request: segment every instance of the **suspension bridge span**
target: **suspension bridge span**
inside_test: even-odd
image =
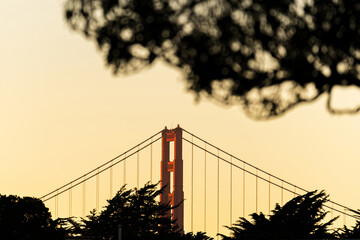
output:
[[[86,173],[41,197],[43,201],[49,208],[55,218],[60,217],[85,216],[94,208],[98,213],[107,200],[114,196],[115,191],[125,184],[130,188],[135,187],[139,188],[148,182],[153,183],[160,182],[164,190],[160,197],[159,201],[176,205],[182,202],[176,209],[169,213],[186,232],[190,231],[195,232],[200,231],[207,232],[210,236],[214,236],[218,233],[228,233],[224,226],[230,226],[240,217],[246,217],[253,212],[270,214],[276,203],[282,205],[295,196],[307,193],[308,190],[270,173],[239,158],[178,126],[172,130],[166,128],[154,134],[135,146]],[[329,212],[328,217],[342,216],[337,219],[338,226],[355,223],[356,218],[348,207],[333,201],[329,201],[326,206]]]

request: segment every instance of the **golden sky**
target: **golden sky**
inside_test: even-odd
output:
[[[0,2],[0,160],[0,193],[34,196],[40,196],[92,169],[167,126],[171,128],[178,124],[212,143],[253,164],[308,190],[325,189],[333,200],[356,209],[360,208],[359,140],[360,134],[360,115],[346,116],[333,116],[326,111],[324,96],[312,104],[302,105],[279,118],[260,122],[249,119],[238,106],[226,108],[204,99],[198,103],[194,103],[194,96],[186,91],[181,72],[158,61],[151,67],[131,76],[114,76],[104,63],[103,57],[94,44],[68,28],[63,17],[62,1],[37,0],[33,1],[5,0]],[[341,96],[346,100],[350,94]]]

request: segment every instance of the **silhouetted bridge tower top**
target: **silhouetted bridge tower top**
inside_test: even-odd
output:
[[[100,198],[106,196],[113,197],[113,189],[120,189],[121,185],[135,183],[138,189],[141,183],[160,181],[164,190],[158,200],[162,203],[169,203],[173,206],[179,206],[168,213],[176,222],[181,229],[188,231],[202,231],[214,236],[222,231],[219,226],[230,226],[240,217],[247,217],[248,213],[257,212],[270,213],[276,202],[282,205],[293,197],[307,193],[308,191],[247,162],[212,144],[190,132],[178,126],[173,129],[163,129],[126,151],[83,175],[45,195],[41,199],[48,205],[50,199],[55,199],[54,207],[48,207],[54,210],[55,219],[59,216],[59,202],[61,209],[67,208],[69,218],[82,209],[82,214],[84,218],[89,208],[95,208],[99,213],[101,201],[105,203],[105,199]],[[342,225],[346,225],[346,219],[355,222],[356,216],[351,214],[350,208],[330,200],[326,206],[330,211],[329,215],[340,214],[343,221]],[[161,151],[152,151],[157,148]],[[69,200],[63,200],[67,196]]]

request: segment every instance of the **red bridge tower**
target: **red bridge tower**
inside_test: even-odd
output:
[[[166,187],[160,196],[160,203],[170,203],[171,207],[172,206],[180,205],[171,211],[171,215],[172,219],[176,219],[176,223],[183,231],[184,223],[184,209],[183,202],[184,198],[183,185],[183,170],[182,147],[182,130],[178,124],[177,128],[168,130],[166,127],[162,132],[162,149],[161,172],[161,187]],[[170,142],[174,141],[174,159],[170,162]],[[172,180],[171,177],[171,172],[172,174]]]

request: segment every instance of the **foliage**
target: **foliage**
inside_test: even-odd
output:
[[[355,224],[356,225],[351,228],[347,228],[349,227],[345,226],[341,229],[338,230],[338,237],[342,239],[360,239],[360,210],[356,210],[348,209],[351,211],[356,214],[357,219],[358,219]]]
[[[189,233],[188,233],[181,237],[179,240],[213,240],[213,238],[210,238],[212,237],[207,236],[205,232],[198,232],[195,234],[191,232]]]
[[[123,239],[144,240],[149,240],[154,239],[159,240],[164,239],[205,240],[210,239],[203,233],[194,234],[190,233],[183,235],[178,227],[168,214],[173,207],[167,204],[163,204],[156,200],[163,189],[157,190],[157,184],[146,184],[143,188],[137,189],[138,188],[127,190],[124,185],[117,193],[116,196],[108,201],[108,205],[99,213],[93,210],[86,219],[82,219],[81,223],[77,222],[72,219],[69,220],[69,224],[73,227],[70,228],[72,236],[91,236],[100,239],[117,239],[119,225],[121,225]]]
[[[7,196],[5,195],[0,195],[0,225],[1,239],[35,240],[59,239],[63,239],[64,235],[64,231],[60,227],[58,221],[54,221],[51,219],[51,215],[49,211],[45,206],[42,201],[36,198],[28,197],[20,197],[12,195]]]
[[[341,229],[339,229],[338,237],[341,239],[360,239],[360,221],[358,221],[357,220],[356,225],[349,229],[347,226],[345,226]]]
[[[124,73],[133,72],[151,64],[157,57],[182,70],[187,81],[188,88],[200,97],[201,93],[226,104],[241,103],[249,115],[258,119],[265,119],[282,114],[302,102],[311,102],[323,95],[328,95],[327,109],[333,113],[351,113],[360,111],[360,108],[336,110],[331,105],[331,92],[338,86],[360,86],[360,30],[360,3],[356,0],[315,0],[311,1],[281,0],[274,1],[250,0],[147,0],[67,0],[65,7],[67,21],[73,29],[83,33],[89,38],[93,39],[105,54],[107,64],[113,68],[115,73],[120,72]]]
[[[281,207],[277,204],[271,215],[267,217],[262,213],[258,214],[254,212],[251,216],[253,221],[251,222],[245,218],[241,218],[232,226],[227,227],[231,232],[231,236],[221,235],[224,240],[237,239],[241,239],[245,240],[249,239],[253,240],[262,239],[326,239],[333,238],[333,234],[329,232],[328,228],[336,218],[332,219],[329,221],[322,223],[327,213],[323,209],[324,204],[327,200],[327,197],[324,192],[317,193],[314,191],[294,198]]]

